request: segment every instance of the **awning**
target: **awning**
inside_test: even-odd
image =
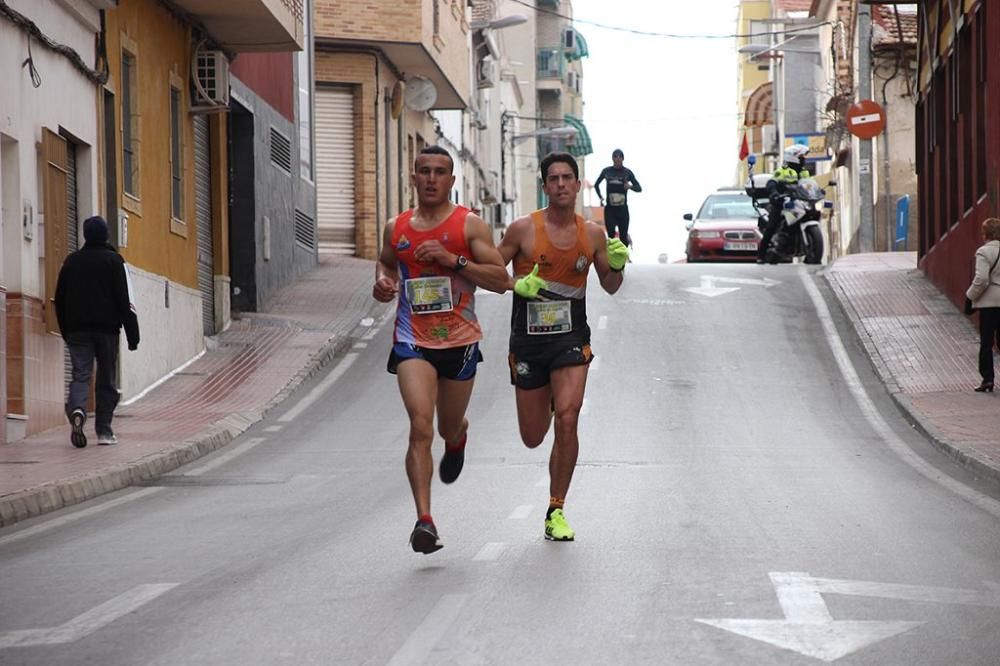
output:
[[[582,121],[574,116],[565,114],[564,119],[565,123],[577,130],[577,134],[568,146],[568,152],[576,157],[582,157],[592,153],[592,146],[588,131]]]
[[[566,54],[567,60],[571,61],[581,59],[584,57],[589,57],[589,52],[586,41],[582,34],[574,28],[574,40],[575,48]]]

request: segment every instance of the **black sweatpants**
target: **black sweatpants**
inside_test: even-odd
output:
[[[993,346],[995,342],[1000,348],[1000,308],[990,307],[979,309],[980,328],[979,370],[984,382],[994,382]]]
[[[609,238],[614,238],[616,232],[621,241],[627,245],[632,245],[628,234],[629,222],[629,212],[627,206],[612,206],[608,205],[604,207],[604,216],[607,233]]]
[[[120,395],[115,384],[116,366],[119,348],[119,334],[112,334],[97,332],[75,332],[67,335],[65,339],[72,363],[72,381],[70,382],[66,406],[67,416],[77,409],[85,410],[93,368],[96,360],[95,411],[95,429],[98,434],[112,433],[111,423]]]

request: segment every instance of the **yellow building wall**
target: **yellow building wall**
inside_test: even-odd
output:
[[[744,119],[747,101],[754,90],[769,80],[769,72],[765,69],[759,69],[759,66],[768,64],[768,60],[749,61],[749,55],[737,53],[737,84],[738,90],[737,105],[737,140],[733,154],[737,158],[744,131],[746,132],[751,152],[758,153],[758,159],[761,146],[755,144],[755,140],[759,144],[760,132],[744,126]],[[737,32],[741,35],[751,35],[751,21],[759,21],[769,18],[771,13],[771,0],[742,0],[739,5],[738,11]],[[744,183],[748,176],[747,164],[743,161],[737,166],[737,183]],[[736,46],[737,50],[752,42],[750,37],[739,37]]]
[[[194,197],[193,125],[188,110],[190,105],[191,37],[189,28],[154,0],[123,0],[115,10],[109,10],[106,15],[107,44],[110,75],[108,85],[116,94],[118,204],[128,215],[127,247],[120,248],[128,263],[197,290],[197,236]],[[136,57],[139,124],[139,190],[137,199],[123,192],[121,68],[123,43],[137,49]],[[170,90],[171,72],[177,78],[182,96],[183,156],[184,172],[183,206],[184,224],[171,221],[170,121]]]

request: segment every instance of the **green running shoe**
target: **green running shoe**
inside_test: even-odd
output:
[[[575,533],[568,525],[562,509],[555,509],[545,521],[545,539],[553,541],[574,541]]]

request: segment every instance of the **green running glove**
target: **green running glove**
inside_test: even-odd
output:
[[[514,290],[517,295],[527,299],[536,299],[540,289],[547,289],[548,285],[545,280],[537,276],[539,268],[538,264],[536,263],[531,273],[515,281]]]
[[[612,270],[617,271],[622,271],[628,261],[629,253],[627,246],[619,238],[609,238],[607,245],[608,263]]]

